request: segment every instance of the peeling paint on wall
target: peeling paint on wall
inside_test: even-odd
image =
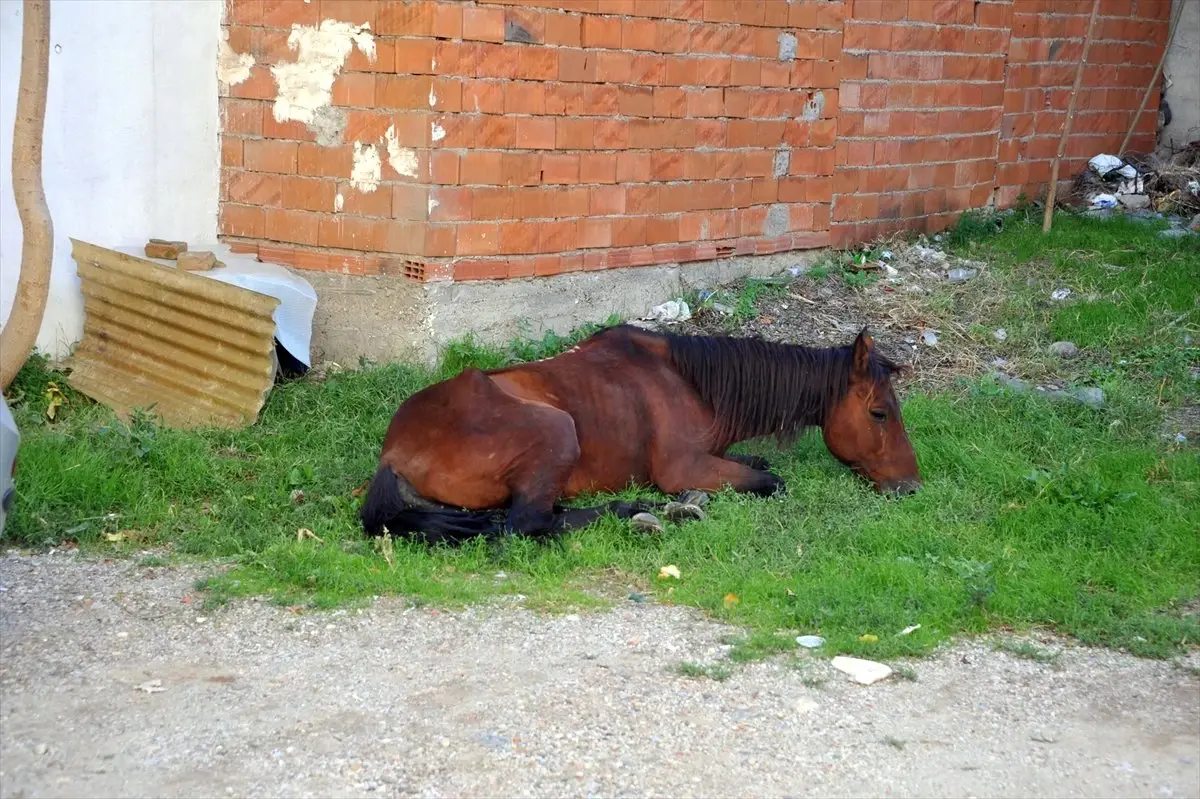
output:
[[[226,87],[235,86],[248,79],[255,61],[254,57],[248,53],[238,54],[228,43],[228,31],[224,29],[221,33],[221,40],[218,46],[218,81]]]
[[[431,139],[435,142],[439,141],[445,138],[445,130],[438,122],[433,122],[431,125]]]
[[[374,145],[355,142],[354,144],[352,172],[350,178],[351,187],[363,193],[371,193],[376,190],[381,179],[382,165],[378,150]]]
[[[805,103],[803,107],[801,116],[803,120],[810,121],[815,121],[820,119],[823,113],[826,101],[824,93],[820,90],[816,90]]]
[[[334,201],[334,212],[342,212],[344,205],[344,196],[340,192],[336,194]]]
[[[355,46],[373,62],[375,58],[375,44],[368,24],[356,25],[327,18],[318,26],[293,25],[288,40],[289,49],[298,53],[295,63],[280,63],[271,67],[278,88],[273,110],[276,122],[298,121],[311,127],[318,123],[314,131],[320,133],[322,128],[329,135],[330,122],[337,122],[336,116],[332,118],[322,110],[331,107],[333,83],[351,52]],[[340,139],[341,131],[339,127],[336,136]]]
[[[394,126],[390,126],[385,133],[385,138],[389,163],[398,174],[408,177],[416,178],[418,174],[418,165],[416,153],[413,149],[400,147],[395,131]]]
[[[307,126],[315,135],[317,143],[322,146],[335,146],[342,143],[342,137],[347,121],[347,115],[345,109],[332,106],[324,106],[315,112],[313,122]]]

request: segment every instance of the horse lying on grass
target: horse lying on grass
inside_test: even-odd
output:
[[[849,347],[811,348],[746,338],[672,335],[622,325],[603,330],[555,358],[487,371],[472,369],[413,394],[396,410],[384,440],[380,461],[360,513],[366,534],[412,535],[432,543],[517,534],[548,538],[590,524],[607,512],[626,519],[657,506],[648,503],[616,501],[590,508],[565,508],[558,501],[584,493],[615,492],[632,485],[654,486],[666,494],[731,489],[767,497],[784,487],[762,458],[724,455],[733,443],[762,436],[790,437],[812,426],[820,426],[829,452],[881,491],[908,494],[920,487],[918,466],[890,379],[900,368],[877,351],[864,329]]]

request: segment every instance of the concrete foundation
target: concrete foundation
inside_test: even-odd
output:
[[[314,363],[328,360],[353,369],[362,357],[378,363],[398,361],[432,363],[446,344],[471,333],[481,343],[502,344],[520,336],[540,337],[549,331],[562,335],[585,323],[598,323],[615,314],[627,320],[646,316],[655,305],[694,290],[721,285],[742,278],[776,275],[795,265],[809,266],[823,254],[820,249],[761,256],[740,257],[678,265],[637,267],[511,280],[419,283],[392,276],[367,277],[302,271],[318,295],[312,342]]]
[[[1174,0],[1172,14],[1182,6],[1177,29],[1164,65],[1164,76],[1170,83],[1164,97],[1171,109],[1171,121],[1161,129],[1160,145],[1163,149],[1178,148],[1200,138],[1200,0]]]

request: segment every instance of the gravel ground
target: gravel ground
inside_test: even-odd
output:
[[[10,555],[0,558],[0,795],[6,797],[79,796],[755,796],[1200,796],[1200,679],[1193,668],[1082,648],[1068,648],[1051,664],[1011,657],[981,643],[960,643],[913,665],[917,677],[857,686],[816,658],[798,668],[785,658],[740,669],[724,682],[683,678],[671,670],[682,660],[708,662],[721,657],[726,629],[684,609],[632,604],[607,613],[548,617],[505,607],[448,613],[381,599],[367,609],[298,615],[263,602],[242,602],[208,615],[189,602],[196,571],[94,562],[66,554]]]

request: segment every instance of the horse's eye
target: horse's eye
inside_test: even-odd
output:
[[[885,422],[887,419],[887,414],[886,410],[880,409],[871,409],[870,412],[871,417],[876,421],[881,422]]]

